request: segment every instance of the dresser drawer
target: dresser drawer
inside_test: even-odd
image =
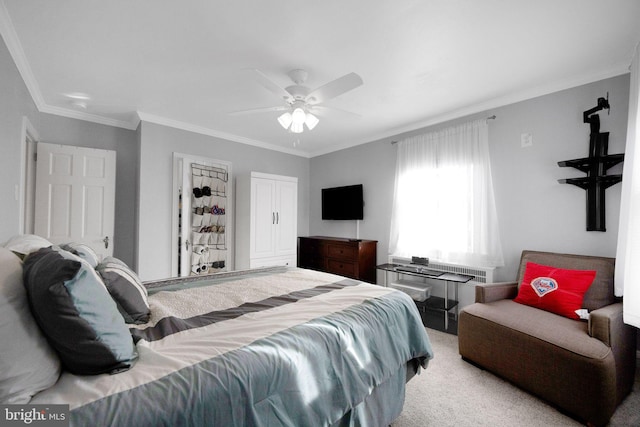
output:
[[[331,258],[339,258],[342,260],[352,261],[357,259],[357,247],[353,246],[343,245],[327,244],[327,256]]]
[[[301,262],[300,262],[298,266],[302,268],[307,268],[317,270],[323,270],[325,265],[325,259],[321,257],[307,257]]]
[[[356,263],[352,262],[346,262],[341,260],[331,259],[327,259],[327,271],[331,273],[349,277],[357,277],[357,272]]]

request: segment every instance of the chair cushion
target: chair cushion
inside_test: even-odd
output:
[[[587,322],[579,322],[545,311],[525,305],[519,304],[511,300],[500,300],[489,303],[476,303],[465,307],[464,311],[469,315],[487,320],[505,328],[509,328],[527,335],[533,340],[541,340],[576,354],[592,359],[604,359],[611,353],[611,349],[599,340],[589,336]]]
[[[501,300],[488,303],[477,303],[462,308],[459,317],[458,330],[460,354],[465,358],[544,399],[580,420],[588,421],[595,425],[606,425],[618,402],[617,382],[622,371],[618,372],[614,350],[599,340],[588,335],[588,323],[573,320],[509,300]]]
[[[543,265],[567,269],[582,270],[596,270],[596,275],[594,281],[585,294],[583,300],[582,307],[592,311],[616,302],[614,291],[614,282],[615,260],[614,258],[578,255],[562,254],[546,252],[528,251],[523,250],[518,275],[518,284],[521,286],[527,262],[532,262]]]
[[[591,285],[595,277],[596,270],[571,270],[541,265],[528,261],[519,291],[514,301],[523,304],[528,305],[573,319],[581,319],[575,311],[582,308],[584,294]]]

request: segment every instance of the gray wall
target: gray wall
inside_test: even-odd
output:
[[[171,272],[171,229],[172,161],[174,152],[205,157],[231,162],[234,177],[247,175],[252,171],[298,177],[298,233],[302,235],[308,234],[309,226],[309,159],[198,134],[143,121],[141,125],[140,162],[140,194],[138,207],[140,218],[138,255],[137,259],[139,276],[144,280],[168,277]]]
[[[609,95],[611,115],[601,111],[601,132],[610,132],[609,153],[624,153],[628,104],[629,78],[628,74],[506,106],[383,140],[312,158],[310,169],[310,235],[355,237],[355,221],[322,221],[321,216],[321,188],[334,186],[363,183],[365,191],[365,215],[360,224],[360,238],[378,240],[378,263],[387,260],[396,152],[390,142],[413,134],[430,132],[453,124],[486,117],[495,114],[498,118],[489,122],[490,153],[501,239],[506,266],[495,271],[495,280],[511,280],[515,277],[520,254],[523,249],[530,249],[611,256],[615,256],[617,238],[621,185],[616,185],[606,190],[606,232],[586,232],[586,192],[574,186],[558,183],[557,179],[584,176],[580,171],[557,167],[557,161],[588,156],[589,126],[582,122],[582,112],[596,105],[597,98]],[[520,138],[522,133],[533,134],[533,146],[521,149]],[[618,166],[608,173],[621,173],[622,166]]]
[[[373,142],[321,156],[312,158],[310,170],[310,234],[314,235],[378,240],[377,253],[378,263],[386,262],[388,247],[395,176],[396,146],[390,144],[390,140]],[[364,198],[365,202],[363,220],[359,220],[359,236],[357,236],[358,226],[355,220],[321,220],[321,188],[363,183]]]
[[[4,242],[19,232],[19,203],[15,196],[16,186],[19,186],[21,178],[20,163],[22,143],[21,139],[23,117],[27,116],[34,127],[38,128],[39,114],[35,105],[2,39],[0,39],[0,169],[2,178],[0,182],[0,236],[0,243]]]
[[[586,176],[573,168],[561,168],[556,165],[558,161],[588,156],[590,127],[583,123],[582,112],[595,106],[598,97],[605,97],[608,91],[611,108],[609,116],[606,111],[600,112],[601,132],[609,132],[609,153],[613,154],[625,152],[629,93],[629,74],[624,75],[501,108],[494,111],[498,118],[490,126],[491,158],[502,245],[507,266],[498,275],[504,279],[514,279],[520,252],[524,249],[543,250],[615,257],[616,253],[620,207],[621,185],[615,185],[606,190],[606,232],[586,231],[586,192],[576,186],[557,183],[558,179]],[[533,134],[533,147],[520,148],[520,134],[524,132]],[[609,174],[622,173],[622,164],[610,170]]]
[[[4,43],[0,41],[0,145],[2,152],[0,163],[3,178],[0,183],[0,241],[3,242],[19,232],[19,203],[15,198],[15,186],[20,183],[20,152],[23,143],[21,139],[22,121],[25,115],[37,131],[42,142],[111,150],[116,151],[116,186],[114,255],[130,265],[134,259],[134,240],[136,225],[132,214],[136,199],[136,187],[135,182],[137,163],[136,132],[113,127],[38,112],[36,107]]]

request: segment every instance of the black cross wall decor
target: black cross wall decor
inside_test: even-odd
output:
[[[598,97],[597,106],[584,112],[583,117],[584,123],[590,123],[589,157],[557,162],[560,167],[572,167],[586,173],[587,177],[561,179],[557,182],[575,185],[586,190],[587,220],[587,231],[606,231],[605,214],[605,190],[611,186],[622,181],[622,175],[607,175],[608,169],[624,161],[624,154],[607,155],[609,132],[600,132],[600,122],[599,115],[594,113],[603,109],[610,109],[607,93],[607,99]]]

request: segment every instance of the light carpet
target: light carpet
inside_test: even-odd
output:
[[[490,426],[494,427],[531,426],[578,426],[582,424],[563,414],[553,407],[492,374],[462,360],[458,352],[457,336],[426,328],[434,349],[434,359],[430,361],[429,367],[411,380],[406,387],[406,397],[403,411],[399,418],[392,424],[393,427],[458,426]],[[618,408],[611,420],[609,426],[640,426],[640,376],[637,369],[633,391]]]

